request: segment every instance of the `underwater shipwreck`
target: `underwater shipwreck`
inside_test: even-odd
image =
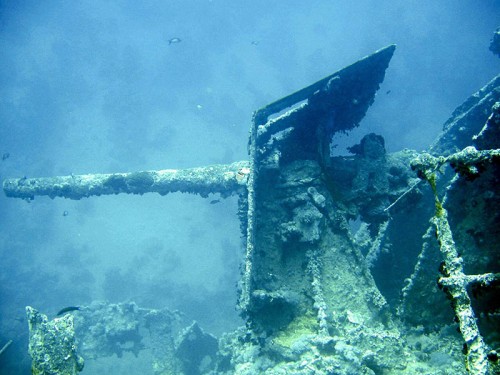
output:
[[[249,134],[249,161],[187,169],[4,180],[3,188],[7,196],[30,200],[39,195],[77,199],[100,195],[186,192],[200,195],[219,194],[223,198],[238,194],[238,215],[245,246],[237,306],[246,325],[217,339],[195,323],[180,328],[176,312],[144,308],[132,302],[113,304],[97,302],[51,320],[32,307],[27,307],[33,374],[75,374],[83,370],[85,359],[141,352],[147,346],[152,352],[151,370],[155,375],[238,374],[500,374],[500,195],[500,75],[490,81],[455,110],[434,143],[423,153],[409,150],[387,153],[382,135],[368,134],[349,149],[353,156],[331,156],[332,138],[337,133],[346,133],[358,126],[373,102],[396,47],[390,45],[321,80],[255,112]],[[500,34],[497,30],[490,49],[500,54]]]

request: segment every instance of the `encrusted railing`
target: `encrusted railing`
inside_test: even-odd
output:
[[[478,175],[480,166],[491,162],[496,158],[500,158],[500,149],[478,151],[475,147],[471,146],[446,157],[435,157],[426,153],[420,155],[412,161],[411,165],[421,179],[428,182],[434,194],[435,204],[435,214],[431,221],[435,229],[436,236],[444,261],[440,268],[441,276],[438,281],[439,287],[444,291],[451,302],[460,331],[464,341],[463,352],[466,357],[466,368],[471,374],[478,375],[489,374],[489,350],[482,337],[478,327],[475,315],[467,289],[470,285],[479,284],[483,287],[487,287],[500,280],[500,273],[489,273],[478,275],[465,275],[463,259],[457,251],[448,219],[448,213],[444,205],[446,197],[441,200],[438,195],[436,185],[436,172],[447,163],[461,176],[468,177]],[[457,175],[451,180],[451,184],[458,179]]]

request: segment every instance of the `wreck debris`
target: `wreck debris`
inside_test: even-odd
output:
[[[451,117],[447,120],[443,126],[443,131],[431,146],[429,152],[434,155],[445,156],[454,153],[471,145],[471,141],[474,136],[479,133],[481,129],[488,119],[492,107],[495,103],[500,101],[500,75],[498,75],[470,97],[452,113]]]
[[[114,304],[94,301],[89,306],[82,306],[77,317],[68,313],[49,322],[46,316],[27,306],[30,328],[30,353],[33,358],[33,368],[40,372],[33,373],[46,375],[61,374],[74,374],[72,364],[76,361],[78,372],[83,368],[83,359],[76,354],[76,347],[86,359],[97,359],[116,355],[119,359],[126,353],[132,353],[137,357],[142,350],[152,349],[152,372],[158,375],[199,374],[199,368],[214,369],[218,342],[215,337],[203,331],[195,321],[182,330],[179,329],[183,319],[178,312],[165,309],[149,309],[140,307],[133,302]]]
[[[203,331],[195,321],[178,333],[182,319],[178,313],[165,309],[160,310],[143,308],[132,302],[116,304],[111,304],[100,302],[94,302],[90,305],[83,307],[80,314],[75,320],[75,326],[81,345],[81,352],[85,357],[94,359],[116,355],[121,358],[125,352],[131,352],[137,357],[143,349],[152,349],[152,369],[154,374],[162,375],[171,374],[200,374],[200,367],[205,370],[213,368],[215,364],[215,358],[219,343],[215,337]]]
[[[132,194],[144,194],[150,192],[154,192],[164,195],[174,192],[198,194],[205,198],[211,193],[219,193],[224,197],[243,191],[250,173],[247,161],[233,163],[229,165],[214,165],[205,167],[177,170],[173,169],[127,173],[99,174],[76,175],[42,178],[32,178],[6,179],[3,184],[4,191],[8,197],[31,199],[38,195],[45,195],[51,198],[62,197],[78,200],[85,197],[125,193]]]
[[[152,309],[144,314],[143,318],[145,327],[149,333],[150,346],[152,351],[152,367],[154,375],[176,374],[180,373],[182,364],[176,355],[174,339],[176,331],[181,319],[178,314],[167,309]],[[143,311],[146,309],[139,309]]]
[[[365,257],[368,267],[372,268],[381,251],[383,244],[384,238],[389,224],[389,220],[383,222],[379,227],[378,232],[375,238],[372,242]]]
[[[447,157],[435,157],[426,153],[421,154],[411,162],[412,169],[416,170],[419,177],[431,183],[431,186],[435,186],[435,172],[439,170],[443,165],[448,164],[458,173],[464,177],[471,178],[479,174],[479,170],[483,164],[490,163],[496,158],[500,158],[500,149],[486,150],[482,150],[478,151],[474,146],[469,146],[464,149]]]
[[[403,342],[398,331],[393,325],[386,301],[377,288],[364,259],[350,236],[348,220],[361,212],[371,223],[380,225],[389,219],[383,210],[389,203],[389,186],[398,188],[396,194],[407,187],[411,172],[403,160],[409,161],[411,153],[395,159],[386,155],[382,136],[370,135],[363,139],[354,157],[348,161],[330,157],[330,142],[335,132],[352,130],[357,125],[372,102],[394,49],[390,46],[323,80],[323,87],[315,85],[264,108],[255,114],[250,140],[251,176],[247,189],[253,192],[254,206],[248,210],[247,254],[244,271],[240,307],[247,320],[248,336],[239,338],[251,349],[253,340],[259,341],[260,353],[245,360],[238,353],[242,345],[233,348],[234,369],[245,367],[251,373],[345,373],[380,372],[387,368],[402,370],[407,359],[403,353]],[[360,189],[353,193],[350,209],[345,206],[345,197],[353,190],[343,184],[357,177],[355,165],[367,173],[359,177]],[[357,206],[362,199],[358,191],[372,197],[363,210]],[[393,171],[388,180],[381,171],[380,164]],[[353,177],[335,174],[343,167]],[[384,182],[375,182],[368,177],[374,174]],[[369,189],[385,186],[384,190],[374,192]],[[365,164],[373,165],[373,171],[367,172]],[[284,358],[278,362],[271,358]]]
[[[472,145],[463,150],[445,157],[434,157],[428,154],[423,154],[412,161],[412,168],[417,170],[419,177],[429,183],[434,193],[436,210],[435,215],[431,221],[435,228],[437,238],[444,261],[440,270],[442,275],[437,282],[450,299],[455,315],[460,327],[460,331],[465,342],[463,351],[466,356],[466,368],[473,374],[489,374],[488,349],[479,331],[475,315],[467,289],[472,285],[477,284],[486,287],[500,280],[500,274],[489,273],[480,275],[465,275],[463,265],[463,260],[457,251],[448,219],[448,213],[438,196],[436,188],[436,172],[447,162],[457,173],[465,177],[477,176],[480,165],[500,157],[500,150],[488,150],[478,151]]]
[[[321,278],[320,258],[318,254],[316,254],[314,250],[308,250],[307,254],[308,262],[307,269],[309,274],[311,278],[311,284],[314,303],[313,307],[317,310],[318,332],[319,335],[325,337],[329,336],[327,319],[328,315],[327,310],[327,305],[325,301],[322,289],[323,289]]]
[[[465,341],[464,350],[467,361],[466,366],[472,374],[487,374],[488,370],[487,352],[487,348],[480,334],[476,321],[474,312],[471,305],[471,301],[467,293],[467,279],[463,273],[462,260],[458,254],[452,236],[451,230],[448,223],[446,210],[443,207],[441,213],[437,212],[432,221],[436,228],[436,233],[445,262],[445,268],[439,282],[452,301],[452,306],[459,323],[461,333]]]
[[[245,253],[243,274],[239,283],[239,287],[241,291],[238,306],[241,311],[245,311],[248,307],[250,303],[250,293],[252,286],[252,273],[255,235],[254,231],[255,225],[256,193],[254,188],[257,176],[257,150],[256,146],[257,128],[255,125],[251,127],[248,152],[250,157],[250,171],[247,183],[247,199],[240,197],[239,204],[240,221],[243,215],[244,218],[241,222],[243,234],[245,238]],[[252,123],[256,124],[258,112],[254,112]]]
[[[82,308],[81,312],[75,319],[75,326],[79,341],[82,355],[86,358],[96,359],[115,355],[120,358],[126,353],[131,353],[137,357],[141,351],[148,348],[152,348],[152,369],[154,374],[160,375],[181,373],[182,365],[176,354],[174,339],[179,326],[182,320],[178,313],[167,309],[151,309],[139,307],[136,303],[132,302],[113,304],[94,301],[89,305]]]
[[[319,165],[329,164],[330,141],[334,133],[349,130],[357,126],[371,104],[396,46],[389,46],[342,70],[333,74],[310,86],[273,103],[256,112],[253,117],[249,147],[251,171],[248,186],[249,195],[248,206],[247,248],[241,289],[240,306],[243,312],[253,311],[251,295],[253,290],[259,290],[263,287],[258,285],[261,275],[275,272],[267,269],[277,267],[263,260],[255,259],[255,249],[273,248],[268,239],[269,234],[264,235],[262,229],[257,239],[255,230],[256,226],[267,226],[267,218],[272,216],[285,218],[290,215],[280,209],[278,213],[270,209],[271,200],[275,201],[294,194],[298,197],[305,196],[296,202],[284,203],[296,211],[296,217],[291,219],[288,226],[281,226],[282,237],[301,235],[304,242],[320,237],[317,220],[323,220],[324,208],[316,208],[307,191],[312,188],[324,195],[320,180],[316,180],[321,174]],[[304,203],[310,212],[317,211],[316,217],[298,217]],[[278,117],[270,116],[290,107],[292,108]],[[274,188],[270,192],[270,184],[277,183],[278,189]],[[261,314],[255,312],[250,315],[257,316]]]
[[[87,358],[95,358],[115,355],[121,358],[125,352],[130,352],[137,356],[144,347],[142,340],[142,336],[139,331],[141,319],[149,310],[140,309],[134,302],[127,303],[113,304],[94,302],[91,305],[81,308],[80,313],[75,318],[75,325],[78,336],[82,343],[80,346],[81,353]]]
[[[140,307],[133,302],[114,304],[94,301],[90,305],[82,307],[81,311],[75,319],[75,327],[79,342],[82,355],[86,358],[96,359],[115,355],[121,358],[126,353],[131,353],[137,357],[144,349],[152,349],[152,369],[154,374],[163,375],[168,374],[193,373],[185,370],[199,365],[194,355],[191,362],[186,353],[190,337],[203,331],[194,323],[177,335],[180,327],[184,323],[180,313],[166,309],[151,309]],[[199,339],[206,337],[200,334]]]
[[[370,224],[371,234],[375,235],[380,225],[390,219],[390,214],[403,210],[409,201],[418,201],[419,194],[415,189],[419,180],[409,167],[409,162],[418,154],[410,149],[388,154],[385,151],[381,137],[374,134],[368,134],[361,139],[361,143],[350,148],[356,155],[352,157],[332,157],[329,166],[326,170],[330,178],[342,193],[342,203],[349,214],[349,219],[354,219],[358,216],[362,221]],[[405,203],[396,207],[396,203],[401,201]]]
[[[491,110],[491,114],[488,118],[485,124],[479,133],[473,137],[473,142],[476,147],[481,150],[490,149],[495,148],[498,144],[498,139],[500,139],[500,102],[496,102],[493,106]]]
[[[197,322],[193,322],[190,326],[186,327],[178,336],[175,350],[176,356],[182,364],[182,372],[185,374],[193,374],[206,373],[214,366],[216,354],[218,349],[218,340],[212,335],[203,331]]]
[[[447,210],[452,223],[455,223],[454,238],[458,243],[460,252],[466,257],[466,262],[469,273],[476,274],[497,270],[498,258],[498,226],[500,201],[494,191],[499,170],[496,163],[484,159],[480,164],[471,166],[456,164],[466,174],[465,178],[455,179],[455,183],[450,185],[453,174],[446,171],[437,182],[438,187],[447,189]],[[458,107],[446,122],[443,133],[439,135],[430,150],[434,155],[425,154],[418,159],[427,158],[439,172],[443,169],[446,163],[446,157],[471,145],[480,151],[493,150],[499,147],[500,131],[500,102],[491,102],[500,99],[500,81],[497,76],[490,83],[474,94]],[[403,319],[415,325],[424,325],[435,329],[446,324],[452,319],[443,294],[437,287],[435,280],[435,272],[442,260],[439,256],[439,250],[434,240],[434,228],[427,228],[416,264],[410,277],[405,280],[402,303],[398,308]],[[463,145],[462,149],[455,148],[454,140]],[[431,212],[427,213],[421,212],[420,217],[433,216]],[[491,103],[491,110],[487,107]],[[495,330],[490,324],[490,329]]]
[[[32,370],[33,374],[42,375],[51,375],[55,374],[66,375],[74,375],[83,370],[84,364],[83,358],[78,355],[74,329],[73,316],[69,314],[53,320],[49,321],[46,315],[41,314],[35,309],[28,306],[26,310],[29,326],[30,337],[29,338],[29,353],[32,358]]]

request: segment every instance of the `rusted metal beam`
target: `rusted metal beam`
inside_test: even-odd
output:
[[[174,192],[198,194],[204,197],[211,193],[218,193],[225,197],[239,192],[243,192],[247,182],[250,171],[248,162],[242,161],[226,165],[213,165],[204,167],[185,169],[170,169],[154,171],[143,171],[128,173],[96,174],[77,175],[37,178],[26,178],[8,179],[4,181],[3,188],[6,196],[32,200],[36,196],[61,197],[78,200],[85,197],[125,193],[130,194],[142,194],[154,192],[164,195]]]

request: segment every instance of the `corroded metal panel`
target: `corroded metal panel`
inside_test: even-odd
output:
[[[247,247],[240,303],[240,308],[258,321],[260,317],[271,318],[268,309],[275,309],[284,321],[292,321],[295,314],[292,310],[303,309],[308,299],[300,290],[311,288],[303,285],[307,277],[294,274],[295,270],[311,269],[318,275],[313,259],[317,255],[319,242],[326,244],[332,239],[324,232],[336,215],[333,201],[327,185],[325,168],[330,162],[330,142],[334,133],[341,131],[347,131],[358,125],[373,101],[395,48],[391,45],[299,91],[260,109],[254,115],[249,147],[251,173],[249,179]],[[273,320],[264,325],[278,325],[282,324]],[[287,266],[283,262],[297,262]],[[296,247],[305,247],[301,250],[291,249]]]

